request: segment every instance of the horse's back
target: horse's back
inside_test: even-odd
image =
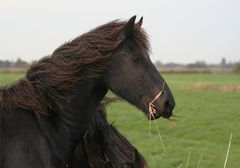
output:
[[[32,113],[28,111],[20,110],[7,111],[1,110],[0,114],[1,120],[1,156],[1,168],[42,168],[42,167],[46,168],[50,168],[49,157],[49,149],[47,143],[40,130],[37,124],[36,120],[36,116]]]

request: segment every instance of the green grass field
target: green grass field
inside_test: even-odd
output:
[[[223,86],[228,87],[240,86],[240,74],[172,74],[163,75],[173,92],[177,105],[174,111],[175,115],[182,116],[177,118],[177,126],[171,125],[166,119],[160,119],[156,121],[160,131],[166,151],[164,151],[155,126],[154,122],[152,122],[152,131],[150,135],[149,130],[149,122],[141,111],[125,102],[111,104],[108,108],[108,118],[139,150],[146,158],[151,168],[198,168],[216,168],[223,167],[230,137],[231,132],[233,136],[227,166],[229,168],[236,168],[240,167],[240,97],[240,91],[228,91],[222,92],[220,88]],[[16,80],[24,75],[22,74],[1,73],[0,76],[0,84],[3,85]]]

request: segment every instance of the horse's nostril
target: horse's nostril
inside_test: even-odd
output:
[[[163,118],[168,118],[172,116],[172,112],[174,108],[175,104],[174,101],[169,100],[165,102],[164,106],[164,110],[163,115],[162,113]]]
[[[173,111],[171,110],[173,110],[175,106],[175,102],[170,100],[168,100],[165,102],[164,109],[165,107],[165,112],[169,113]]]

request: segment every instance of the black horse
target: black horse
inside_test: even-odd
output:
[[[105,106],[114,101],[119,100],[117,97],[110,98],[106,96],[101,103],[90,124],[84,136],[82,141],[78,145],[75,150],[74,156],[68,165],[68,168],[79,168],[83,167],[94,168],[146,168],[147,164],[144,158],[130,142],[124,137],[121,134],[113,125],[108,123],[106,113]]]
[[[146,34],[141,27],[141,21],[135,24],[135,15],[128,22],[120,21],[114,21],[101,26],[66,43],[61,46],[54,51],[51,56],[42,59],[31,66],[25,77],[12,85],[0,89],[1,139],[1,168],[42,168],[65,167],[71,158],[77,144],[81,139],[91,120],[100,102],[109,89],[136,106],[146,113],[149,119],[159,118],[161,116],[167,118],[171,116],[175,103],[171,92],[167,85],[163,88],[165,82],[151,62],[148,54],[149,50],[149,45]],[[154,110],[150,110],[149,106],[150,104]],[[159,96],[159,92],[164,93]]]

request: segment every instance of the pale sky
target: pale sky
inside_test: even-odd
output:
[[[120,0],[116,1],[110,0],[43,0],[39,1],[29,0],[0,0],[0,59],[16,60],[19,57],[25,60],[30,61],[38,59],[53,52],[58,46],[95,27],[118,18],[126,20],[132,16],[137,15],[138,19],[142,16],[144,17],[143,26],[150,36],[150,42],[152,46],[152,54],[151,59],[154,61],[159,60],[165,63],[169,62],[188,63],[198,60],[204,60],[208,63],[219,63],[224,56],[229,61],[240,61],[240,0],[142,0]]]

